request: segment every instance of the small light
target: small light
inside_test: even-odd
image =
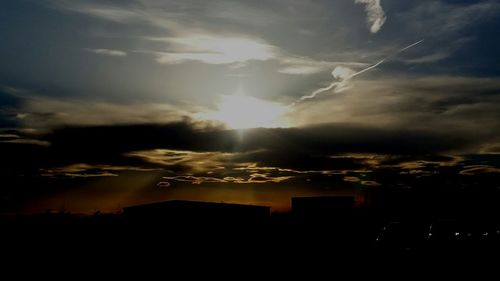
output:
[[[460,234],[461,233],[457,232],[456,231],[455,236],[459,236]]]

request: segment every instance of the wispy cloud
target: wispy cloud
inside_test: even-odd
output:
[[[98,49],[84,48],[85,51],[91,52],[95,54],[102,55],[113,56],[118,57],[122,57],[127,56],[127,53],[123,51],[119,50],[109,49]]]
[[[1,140],[0,143],[4,143],[21,144],[25,144],[43,146],[50,146],[50,144],[49,142],[35,139],[31,139],[15,138],[17,139],[5,140]]]
[[[212,172],[218,170],[223,170],[225,169],[224,165],[230,161],[235,155],[230,153],[206,152],[182,151],[178,150],[160,149],[153,150],[138,151],[127,153],[126,156],[139,158],[146,162],[166,167],[175,168],[183,170],[192,173]]]
[[[377,187],[375,186],[380,186],[381,184],[375,181],[365,181],[360,179],[359,177],[355,176],[347,176],[342,179],[346,182],[355,183],[357,183],[366,186],[372,186]]]
[[[367,13],[367,23],[369,24],[371,33],[377,33],[385,23],[387,18],[386,19],[385,13],[381,5],[381,0],[355,0],[355,3],[361,4],[365,4],[365,10]]]
[[[83,163],[79,163],[66,166],[60,167],[41,169],[42,174],[41,175],[45,177],[83,178],[100,177],[115,177],[119,175],[115,172],[130,171],[143,171],[141,172],[155,171],[155,169],[149,169],[137,167],[123,166],[99,165],[91,165]]]
[[[143,37],[138,39],[164,43],[164,47],[146,48],[140,52],[149,53],[156,56],[156,61],[161,64],[178,64],[190,61],[196,61],[211,64],[231,64],[244,63],[252,60],[265,61],[275,57],[275,47],[261,40],[231,32],[214,31],[210,29],[211,23],[205,18],[197,18],[195,14],[187,14],[178,10],[182,10],[182,5],[171,2],[159,3],[144,1],[141,5],[129,6],[109,6],[97,4],[88,5],[68,4],[61,5],[63,9],[101,19],[122,24],[140,24],[161,29],[167,36],[160,38]],[[122,51],[105,49],[86,49],[97,54],[123,56],[128,54]]]
[[[366,67],[370,64],[359,62],[340,62],[320,61],[305,57],[298,57],[282,55],[280,63],[281,63],[281,68],[277,71],[280,73],[294,75],[309,75],[325,71],[332,68],[336,66]]]
[[[485,144],[481,149],[480,153],[483,154],[500,154],[500,143],[488,143],[490,144]]]
[[[0,134],[0,139],[16,139],[20,138],[20,136],[15,134]]]
[[[156,3],[152,1],[140,1],[140,5],[114,5],[67,3],[61,2],[59,7],[65,10],[124,25],[143,25],[160,29],[167,35],[163,37],[136,37],[143,41],[141,45],[146,46],[137,52],[152,54],[158,63],[168,65],[179,64],[192,61],[220,65],[226,64],[235,65],[241,65],[250,61],[266,61],[275,60],[280,63],[279,73],[294,75],[309,75],[324,71],[340,63],[312,59],[288,54],[279,47],[264,40],[260,36],[250,35],[245,32],[238,32],[230,29],[220,28],[217,24],[222,20],[228,20],[237,24],[247,24],[251,26],[266,24],[275,21],[281,14],[242,3],[230,1],[215,1],[208,6],[200,4],[199,9],[205,12],[200,15],[195,11],[185,13],[185,8],[192,4],[177,4],[173,2]],[[121,55],[120,51],[104,49],[87,49],[95,53],[106,55]]]
[[[437,62],[448,58],[452,55],[450,53],[442,52],[437,52],[439,53],[435,53],[427,55],[417,58],[405,60],[404,62],[408,64],[424,64]]]
[[[188,182],[193,184],[212,183],[235,183],[239,184],[250,183],[260,184],[261,183],[279,183],[291,179],[299,172],[291,170],[280,170],[276,168],[259,168],[256,163],[249,163],[245,162],[245,157],[249,157],[247,153],[200,152],[164,149],[156,149],[126,153],[126,156],[139,158],[148,163],[159,165],[180,174],[175,176],[165,177],[162,179],[183,182]]]
[[[224,183],[247,184],[257,184],[274,183],[278,183],[286,181],[293,178],[293,176],[272,176],[268,174],[252,174],[246,177],[222,177],[224,178],[202,176],[184,175],[168,177],[163,177],[163,179],[168,180],[172,180],[180,182],[187,182],[193,184],[216,183]]]
[[[179,175],[181,176],[163,177],[164,180],[173,180],[179,182],[187,182],[193,184],[214,183],[224,183],[228,182],[226,180],[214,177],[197,176],[187,175]]]
[[[129,22],[132,20],[140,19],[140,15],[133,11],[117,8],[95,7],[90,7],[78,6],[76,7],[71,7],[70,10],[77,12],[86,14],[103,19],[116,22],[123,23]]]
[[[153,39],[151,40],[164,41],[167,45],[169,50],[161,52],[156,52],[157,56],[157,62],[164,64],[175,64],[182,63],[186,61],[198,61],[210,64],[220,64],[243,63],[252,60],[256,60],[263,61],[268,60],[274,57],[276,52],[275,47],[267,44],[257,39],[233,37],[228,37],[209,35],[203,35],[201,36],[193,36]]]
[[[464,168],[460,173],[461,175],[472,176],[479,174],[491,174],[493,173],[500,174],[500,169],[498,168],[487,165],[472,165],[470,166],[464,166]]]
[[[78,100],[59,100],[50,98],[32,97],[27,97],[25,102],[21,108],[17,109],[16,119],[28,128],[39,128],[44,129],[70,125],[81,125],[85,126],[119,124],[152,124],[165,123],[185,120],[191,115],[190,111],[194,108],[189,108],[184,111],[178,107],[168,104],[120,104]]]

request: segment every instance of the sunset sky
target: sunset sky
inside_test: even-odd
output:
[[[457,185],[464,183],[495,184],[500,177],[500,64],[498,28],[500,24],[500,2],[493,0],[431,0],[411,1],[389,0],[277,0],[255,1],[231,0],[15,0],[0,3],[0,178],[1,212],[68,210],[73,212],[114,211],[132,204],[177,199],[267,205],[276,210],[287,210],[291,196],[354,194],[361,202],[363,191],[388,185],[407,187],[428,182]]]

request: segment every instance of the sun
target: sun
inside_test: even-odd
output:
[[[286,106],[280,104],[259,99],[251,96],[241,95],[226,95],[221,97],[217,105],[217,110],[212,112],[205,112],[199,116],[206,120],[216,120],[224,123],[229,127],[233,129],[264,128],[269,128],[286,127],[286,121],[284,115],[287,109]]]

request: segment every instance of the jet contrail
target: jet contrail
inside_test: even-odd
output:
[[[410,45],[398,51],[398,54],[417,45],[423,42],[425,40],[423,39]]]
[[[289,107],[292,107],[304,100],[311,99],[315,98],[317,95],[327,91],[329,91],[341,85],[346,85],[346,82],[353,78],[371,70],[377,67],[388,60],[397,55],[423,42],[423,39],[419,41],[405,47],[399,50],[395,53],[388,56],[376,63],[360,71],[347,75],[343,77],[336,72],[340,67],[336,67],[332,72],[332,76],[336,79],[341,80],[333,82],[328,86],[324,88],[321,88],[308,95],[303,96],[296,101],[289,105]]]

